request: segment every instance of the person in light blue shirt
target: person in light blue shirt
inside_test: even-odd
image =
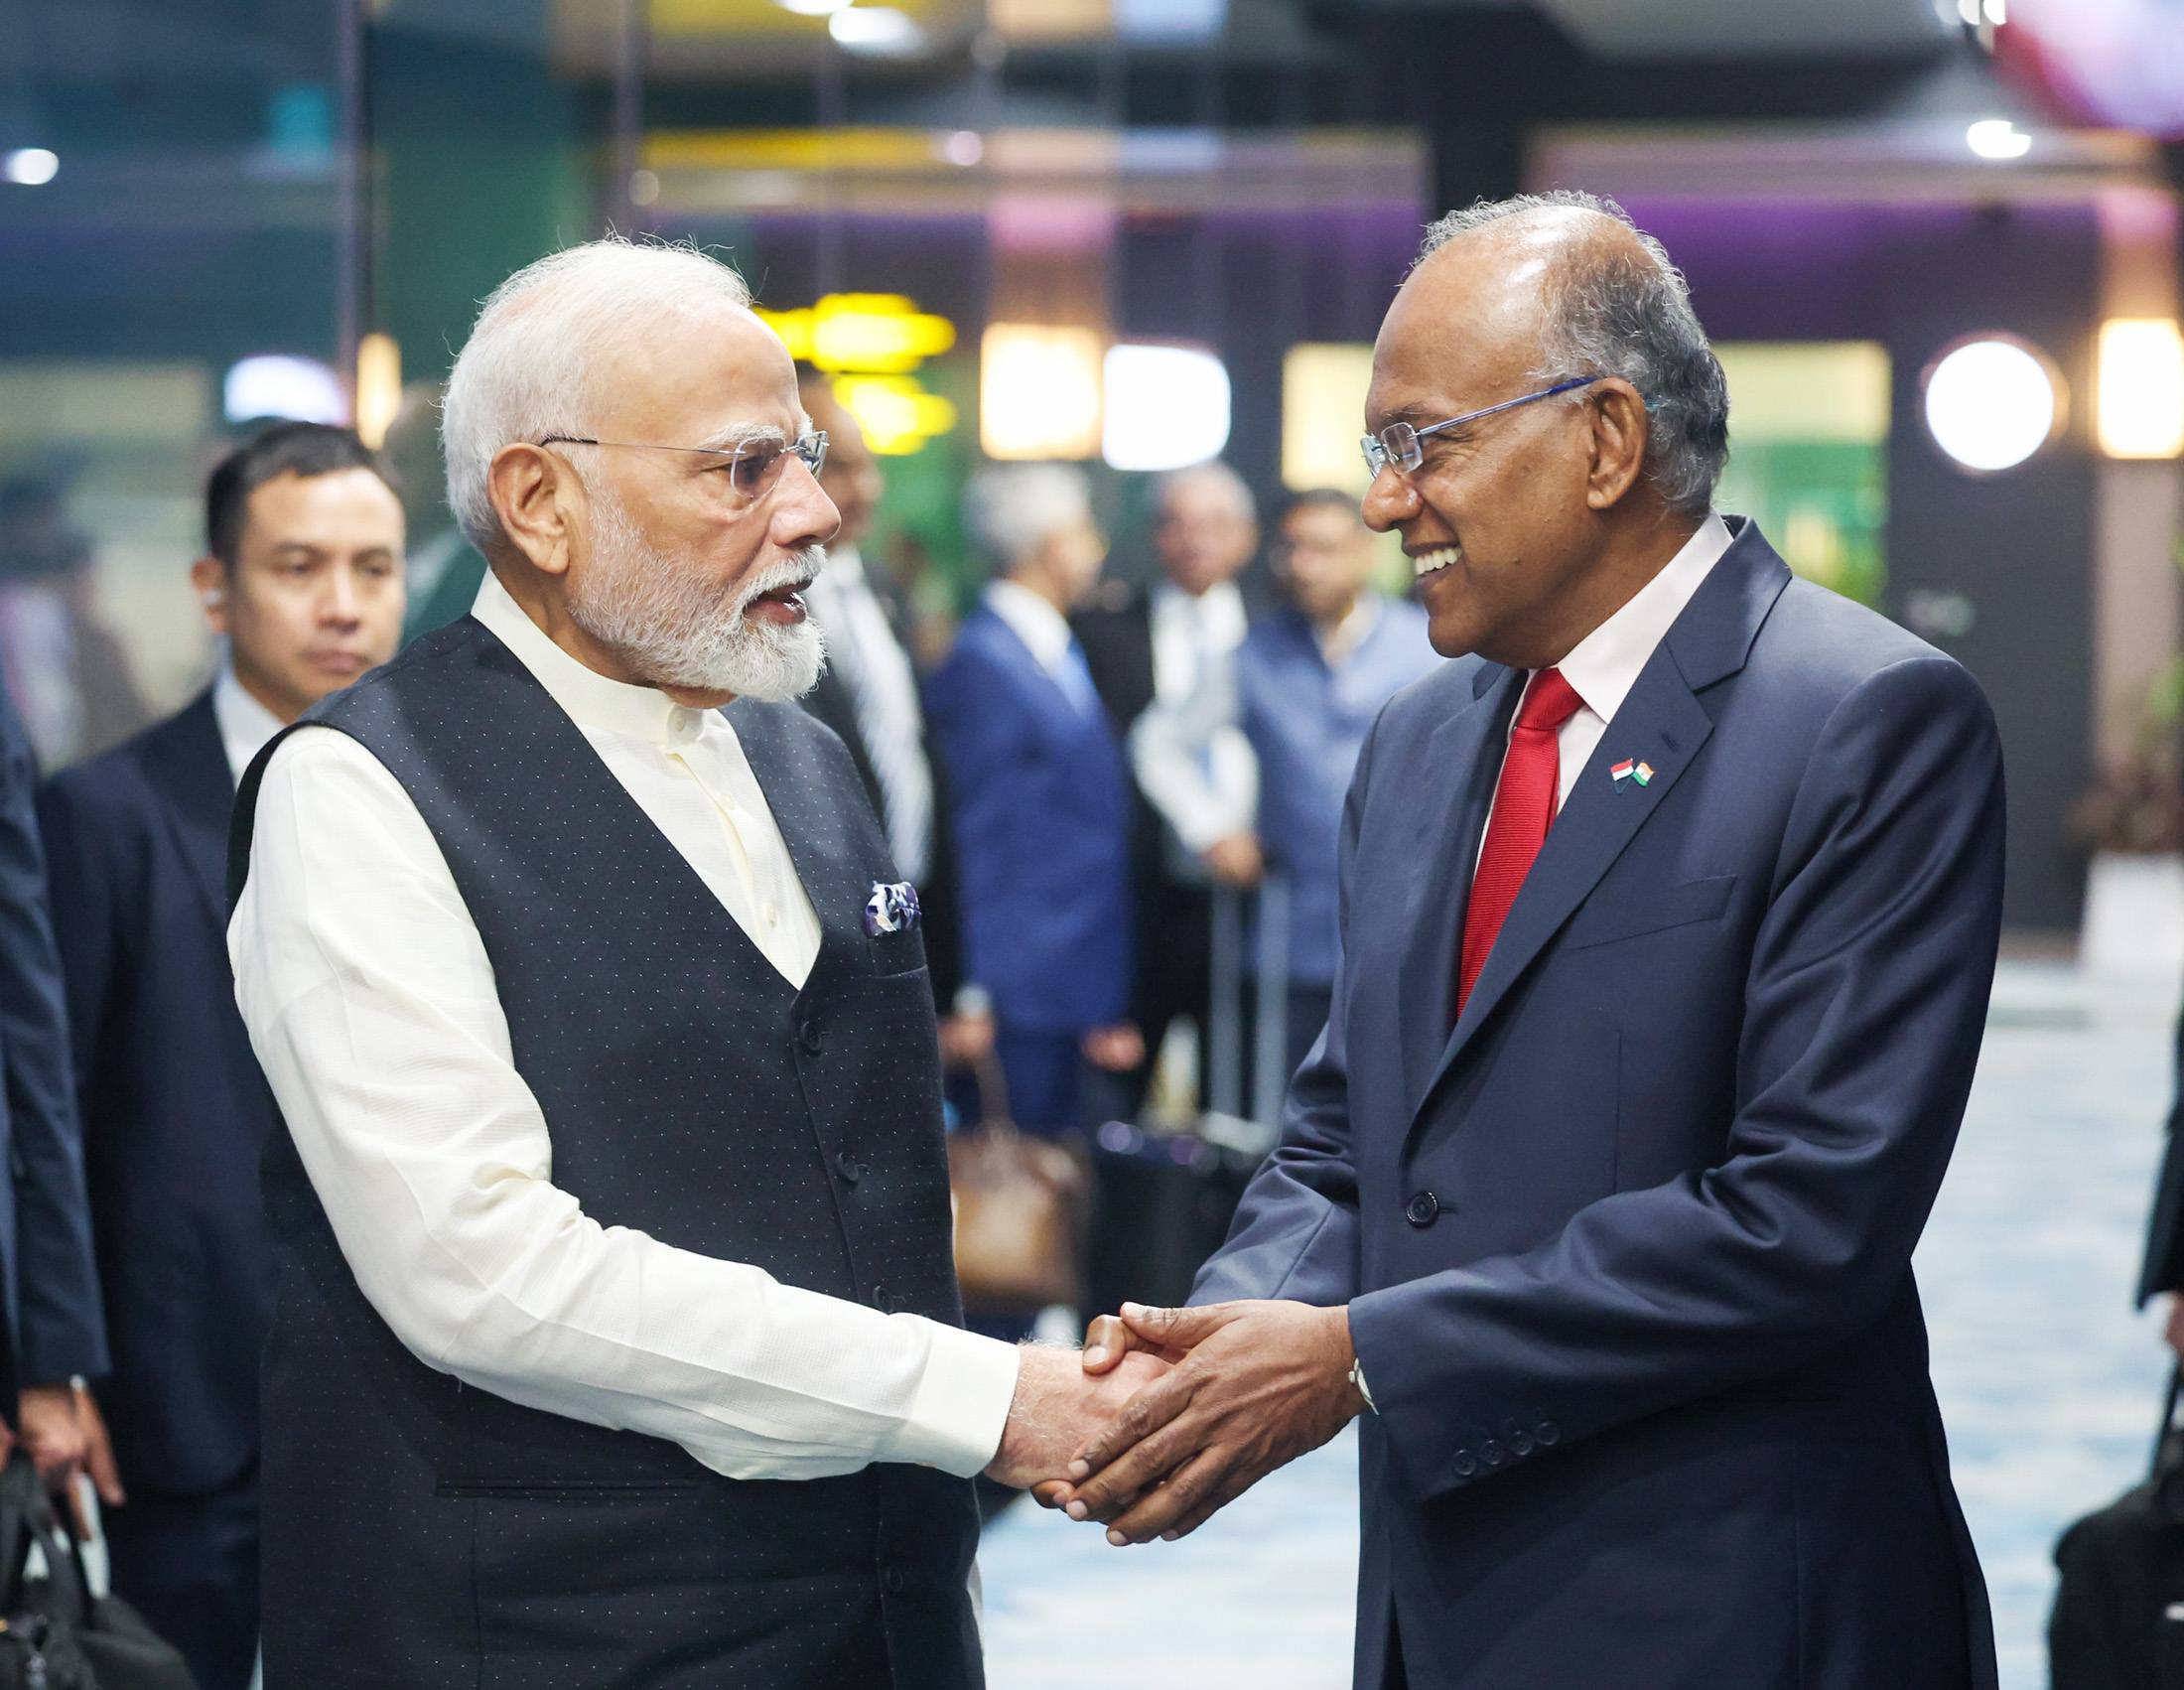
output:
[[[1337,490],[1315,490],[1296,495],[1280,522],[1272,558],[1288,599],[1282,611],[1256,625],[1239,649],[1235,665],[1241,720],[1260,765],[1259,834],[1270,872],[1290,889],[1287,1061],[1294,1072],[1324,1025],[1337,968],[1337,843],[1344,800],[1368,728],[1388,698],[1437,665],[1423,610],[1371,588],[1376,549],[1354,499]]]

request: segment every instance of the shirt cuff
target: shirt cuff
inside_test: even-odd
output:
[[[929,1330],[930,1341],[925,1366],[910,1409],[886,1459],[924,1466],[965,1478],[983,1472],[997,1456],[1017,1385],[1020,1363],[1019,1346],[918,1317],[896,1316],[902,1320],[916,1320]]]

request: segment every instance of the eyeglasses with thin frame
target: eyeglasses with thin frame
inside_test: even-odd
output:
[[[621,449],[660,451],[704,456],[718,460],[717,468],[724,472],[738,501],[747,506],[765,496],[777,483],[789,456],[799,458],[816,479],[825,461],[829,443],[826,431],[814,430],[792,440],[763,436],[724,448],[689,448],[641,443],[608,441],[590,437],[550,435],[538,441],[538,445],[573,444]]]
[[[1421,428],[1402,422],[1391,423],[1376,433],[1362,436],[1360,444],[1370,474],[1376,477],[1383,468],[1392,468],[1407,474],[1416,471],[1423,463],[1423,439],[1503,412],[1588,385],[1602,377],[1592,375],[1565,380],[1549,387]]]

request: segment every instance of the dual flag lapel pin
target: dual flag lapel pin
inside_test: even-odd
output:
[[[1648,763],[1626,759],[1611,765],[1610,772],[1615,789],[1620,792],[1635,787],[1642,788],[1649,785],[1656,773]]]

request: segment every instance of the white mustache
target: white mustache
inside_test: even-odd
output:
[[[827,566],[824,547],[812,546],[799,551],[746,581],[739,590],[734,609],[740,617],[753,601],[765,594],[806,585]]]

